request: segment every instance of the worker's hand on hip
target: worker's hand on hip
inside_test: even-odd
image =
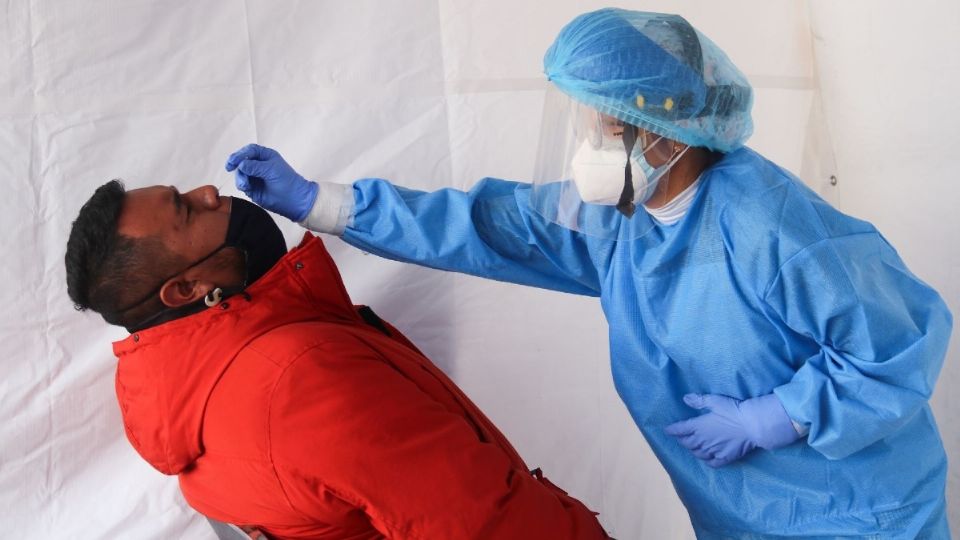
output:
[[[245,193],[252,201],[266,209],[298,222],[302,221],[307,215],[312,207],[318,193],[318,184],[307,180],[290,167],[278,152],[273,149],[254,144],[249,144],[233,153],[228,159],[225,166],[228,172],[235,171],[235,180],[237,188]]]
[[[688,406],[697,409],[707,409],[706,414],[671,424],[665,428],[666,433],[677,438],[679,442],[711,467],[721,467],[741,458],[757,447],[772,450],[790,444],[800,436],[776,395],[770,394],[745,400],[740,400],[723,395],[699,394],[686,394],[683,399]]]

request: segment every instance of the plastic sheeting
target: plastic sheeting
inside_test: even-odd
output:
[[[108,344],[126,333],[73,310],[66,296],[62,258],[70,222],[95,187],[116,176],[133,187],[160,183],[185,188],[208,182],[236,194],[221,164],[230,151],[252,140],[278,148],[304,176],[346,182],[362,176],[382,176],[416,188],[467,187],[485,175],[524,180],[532,174],[543,94],[542,55],[562,25],[577,14],[604,4],[569,0],[550,2],[465,0],[246,2],[22,0],[0,6],[0,176],[4,189],[0,219],[9,252],[1,264],[0,360],[4,375],[0,388],[0,521],[6,534],[20,538],[214,538],[211,528],[182,502],[174,479],[161,476],[140,460],[124,438],[113,390],[114,361]],[[957,214],[958,73],[960,6],[923,0],[908,10],[881,10],[869,2],[710,2],[626,1],[620,7],[678,12],[718,43],[748,76],[756,91],[752,146],[797,173],[841,209],[877,223],[914,271],[934,285],[960,314],[960,219]],[[502,428],[531,466],[541,466],[552,479],[600,513],[603,523],[617,538],[693,538],[689,522],[666,476],[613,392],[607,360],[605,325],[597,301],[506,285],[379,260],[330,238],[329,245],[355,301],[369,304],[411,336]],[[960,410],[958,348],[953,346],[933,401],[950,459],[960,458],[960,423],[949,412]],[[960,530],[960,474],[952,470],[948,494],[954,530]],[[294,224],[282,223],[290,244],[302,235]]]

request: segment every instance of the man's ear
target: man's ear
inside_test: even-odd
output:
[[[190,279],[187,276],[179,275],[165,282],[161,288],[159,294],[162,302],[168,307],[174,308],[194,303],[200,300],[210,291],[214,289],[215,285],[210,281],[199,279]]]

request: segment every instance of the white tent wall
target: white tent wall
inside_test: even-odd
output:
[[[209,182],[236,193],[221,165],[229,152],[251,140],[275,147],[307,177],[345,182],[365,176],[385,177],[414,188],[468,187],[484,175],[523,180],[531,176],[543,94],[541,56],[561,26],[578,13],[605,5],[594,1],[469,0],[235,1],[21,0],[0,6],[0,176],[4,190],[0,215],[9,254],[0,265],[2,316],[0,320],[0,412],[0,526],[17,538],[213,538],[211,530],[183,503],[174,478],[163,477],[143,462],[125,440],[113,390],[114,359],[108,343],[126,335],[92,315],[75,314],[66,297],[62,256],[71,220],[96,186],[119,175],[132,187],[161,183],[184,189]],[[942,292],[956,313],[960,308],[957,192],[947,168],[956,165],[958,72],[958,6],[929,0],[884,11],[865,1],[843,3],[746,0],[722,3],[704,1],[621,1],[620,7],[681,13],[718,43],[748,75],[756,90],[754,147],[809,181],[840,209],[875,222],[916,272]],[[365,255],[333,238],[325,238],[355,301],[368,304],[407,333],[490,415],[528,461],[601,514],[604,525],[618,538],[688,539],[694,534],[668,479],[613,391],[607,357],[607,330],[597,301],[418,268]],[[952,349],[933,400],[950,458],[960,457],[960,422],[947,413],[959,408],[949,391],[960,384],[956,345]],[[949,490],[954,530],[960,530],[960,477],[953,471]],[[291,246],[303,235],[297,226],[279,218]]]

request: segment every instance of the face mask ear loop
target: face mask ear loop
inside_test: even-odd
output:
[[[632,217],[635,211],[635,206],[633,202],[634,192],[632,178],[631,161],[630,157],[636,142],[637,134],[637,127],[630,124],[624,124],[624,128],[622,137],[627,157],[624,175],[624,186],[616,207],[622,214],[628,218]]]
[[[603,123],[601,113],[597,112],[595,114],[596,122],[592,129],[593,133],[591,134],[588,128],[588,135],[592,148],[596,150],[602,147],[604,134],[603,127]]]
[[[668,162],[660,167],[666,170],[668,170],[673,167],[674,164],[679,161],[690,147],[691,146],[685,146],[681,149],[677,151],[675,146],[675,151],[673,155]]]

